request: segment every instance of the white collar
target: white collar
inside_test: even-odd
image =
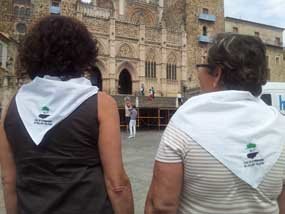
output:
[[[278,159],[282,150],[285,138],[284,134],[285,126],[284,116],[283,118],[276,109],[268,106],[260,99],[244,91],[221,91],[200,95],[190,99],[180,107],[170,121],[178,128],[187,134],[242,180],[255,188],[262,182],[265,176],[271,169]]]
[[[98,87],[92,86],[90,81],[84,77],[71,79],[67,81],[61,81],[56,77],[46,76],[43,78],[37,77],[31,82],[21,87],[16,96],[16,103],[19,115],[27,131],[35,144],[39,145],[47,132],[67,117],[86,100],[98,92]]]

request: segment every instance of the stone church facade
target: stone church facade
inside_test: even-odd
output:
[[[19,43],[31,25],[41,17],[52,14],[59,15],[73,16],[85,23],[98,42],[99,52],[98,60],[89,78],[100,86],[102,90],[112,95],[121,94],[138,94],[143,83],[146,95],[149,88],[154,87],[157,96],[168,97],[175,97],[179,94],[189,93],[198,87],[195,64],[204,62],[209,44],[216,33],[224,31],[224,10],[223,0],[1,0],[0,17],[0,31]],[[15,76],[15,69],[10,69],[5,68],[15,83],[21,82]],[[12,67],[17,67],[17,59],[13,58]],[[2,102],[2,106],[7,105]]]

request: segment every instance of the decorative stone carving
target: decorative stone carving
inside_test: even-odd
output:
[[[149,8],[146,6],[131,6],[129,7],[128,8],[128,15],[129,19],[132,23],[139,24],[143,24],[147,26],[154,26],[156,23],[156,16],[155,14],[159,12]]]
[[[146,61],[147,61],[155,62],[156,60],[156,56],[155,58],[156,53],[154,49],[153,48],[149,48],[146,53]]]
[[[105,49],[103,45],[101,44],[102,43],[97,40],[98,56],[99,55],[105,55]]]
[[[171,52],[168,56],[167,61],[167,63],[173,64],[177,64],[177,58],[175,54],[176,53]]]
[[[181,33],[174,32],[168,31],[167,34],[167,41],[168,43],[180,45],[181,43],[181,38],[182,40]]]
[[[83,20],[84,23],[88,26],[90,27],[88,28],[90,31],[91,32],[97,32],[101,34],[109,34],[109,24],[108,20],[101,19],[89,18],[85,17]]]
[[[132,15],[130,19],[133,23],[139,24],[143,24],[147,26],[152,26],[154,25],[154,21],[150,14],[146,13],[148,12],[142,11],[138,11],[133,14]]]
[[[173,29],[180,30],[181,28],[181,26],[185,25],[185,1],[181,0],[170,0],[172,1],[167,1],[169,2],[165,9],[163,13],[163,18],[162,18],[165,22],[167,28],[171,28]]]
[[[116,22],[116,36],[131,38],[138,39],[139,33],[139,27],[135,25],[128,23],[120,22]]]
[[[149,41],[156,42],[160,42],[161,40],[161,30],[158,28],[148,28],[150,27],[146,28],[146,40]]]
[[[113,10],[114,8],[113,1],[111,0],[96,0],[97,6],[97,7],[106,8]]]
[[[109,19],[112,13],[112,9],[104,8],[97,7],[93,5],[85,4],[79,2],[77,6],[77,12],[81,13],[83,16],[92,17],[97,17],[102,18]]]
[[[128,58],[133,58],[133,52],[132,48],[127,44],[125,42],[122,46],[121,44],[120,50],[119,48],[118,56]]]

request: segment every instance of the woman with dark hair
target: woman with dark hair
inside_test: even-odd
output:
[[[201,89],[205,93],[190,99],[181,106],[172,118],[164,133],[157,153],[152,183],[148,195],[145,209],[147,214],[158,213],[233,214],[285,214],[285,122],[278,110],[266,105],[259,97],[262,87],[266,82],[267,73],[266,54],[265,46],[259,38],[251,36],[232,34],[220,34],[208,52],[208,64],[196,65]]]
[[[119,122],[119,118],[115,101],[109,96],[104,93],[98,92],[97,86],[92,86],[90,81],[83,77],[83,72],[96,61],[97,53],[96,42],[83,24],[73,18],[60,16],[49,16],[36,23],[27,35],[20,50],[20,61],[23,69],[33,81],[22,86],[12,100],[8,109],[1,132],[0,154],[6,207],[8,214],[24,213],[33,214],[107,214],[112,213],[133,214],[133,202],[130,182],[125,172],[122,161]]]

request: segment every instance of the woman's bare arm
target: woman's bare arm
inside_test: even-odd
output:
[[[17,205],[16,184],[16,169],[13,155],[5,133],[3,124],[0,124],[0,152],[1,174],[2,180],[4,195],[5,205],[7,214],[17,214]]]
[[[285,183],[283,186],[283,190],[280,196],[279,197],[278,202],[279,204],[280,214],[285,214]]]
[[[181,191],[183,180],[183,163],[164,163],[157,161],[155,163],[153,177],[150,189],[147,198],[145,208],[145,214],[173,214],[177,213],[178,205],[179,207],[179,198]]]
[[[119,121],[119,116],[116,103],[113,98],[108,95],[104,93],[98,93],[98,105],[99,131],[99,147],[100,155],[103,166],[104,173],[107,191],[111,201],[114,210],[116,214],[133,214],[134,212],[133,198],[132,194],[131,185],[128,177],[126,174],[123,166],[121,150],[121,141]]]

